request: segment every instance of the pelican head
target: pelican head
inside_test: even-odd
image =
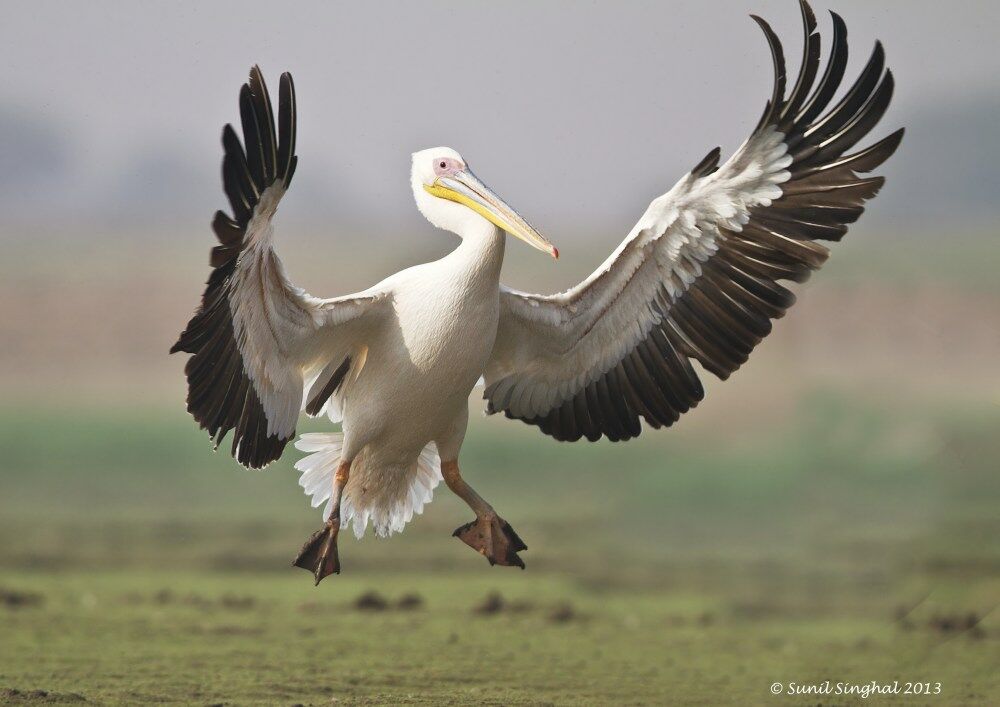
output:
[[[458,152],[445,146],[423,150],[413,154],[411,182],[415,200],[421,213],[435,226],[455,233],[463,237],[495,226],[558,259],[558,249],[531,226],[517,213],[474,175]]]

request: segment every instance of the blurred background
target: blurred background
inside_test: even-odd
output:
[[[455,238],[428,225],[414,209],[408,181],[410,152],[447,143],[561,249],[558,264],[514,243],[508,250],[504,282],[530,291],[551,292],[581,280],[616,246],[648,204],[718,143],[729,154],[751,130],[771,89],[771,57],[748,12],[762,14],[782,37],[791,73],[798,67],[802,29],[794,1],[755,0],[747,3],[295,3],[8,3],[0,27],[0,538],[0,702],[27,699],[217,703],[742,703],[766,701],[771,682],[941,682],[943,704],[999,702],[1000,602],[1000,298],[996,168],[1000,155],[1000,56],[992,41],[1000,10],[993,2],[835,2],[849,29],[851,78],[880,38],[898,83],[894,103],[875,136],[906,125],[906,140],[882,171],[888,183],[821,272],[796,290],[801,300],[740,372],[724,385],[705,376],[706,400],[671,429],[624,444],[561,445],[518,423],[474,414],[463,457],[467,476],[527,540],[526,573],[490,568],[449,535],[469,512],[445,491],[399,537],[341,541],[343,573],[317,588],[290,560],[320,519],[296,484],[294,449],[265,472],[248,472],[211,446],[184,410],[183,358],[165,354],[195,307],[208,271],[211,214],[225,205],[219,177],[221,126],[238,120],[237,90],[254,62],[274,86],[281,70],[294,73],[299,97],[299,171],[277,219],[278,248],[294,281],[320,297],[354,292],[403,267],[446,254]],[[814,4],[825,41],[830,33],[825,4]]]

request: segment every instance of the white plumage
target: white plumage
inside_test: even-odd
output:
[[[526,294],[499,284],[507,232],[558,258],[558,250],[474,176],[459,153],[444,147],[415,152],[410,179],[416,204],[428,221],[461,237],[460,246],[440,260],[407,268],[361,293],[330,299],[316,299],[290,283],[273,249],[271,219],[295,171],[295,95],[290,75],[282,75],[277,124],[263,80],[256,66],[240,94],[243,146],[230,126],[224,130],[224,184],[234,215],[217,214],[213,227],[222,244],[213,250],[213,271],[200,308],[173,349],[188,352],[189,410],[217,443],[232,430],[234,456],[246,466],[261,467],[280,456],[302,410],[342,422],[342,433],[303,435],[296,447],[310,454],[295,464],[314,507],[324,503],[327,525],[307,542],[296,563],[315,572],[317,580],[339,569],[336,533],[350,523],[360,538],[370,521],[379,536],[398,531],[428,503],[440,479],[470,504],[478,519],[455,533],[492,562],[521,566],[522,540],[460,476],[457,461],[466,430],[469,392],[484,377],[487,409],[532,424],[559,440],[630,439],[648,427],[669,426],[704,396],[692,360],[723,379],[737,369],[795,299],[778,281],[802,281],[825,261],[829,250],[818,241],[839,240],[882,185],[882,177],[860,177],[888,159],[902,138],[901,130],[863,150],[847,153],[874,126],[889,105],[894,85],[879,44],[858,79],[831,108],[847,59],[846,26],[834,13],[831,55],[818,82],[819,40],[812,10],[801,2],[805,41],[801,72],[788,95],[781,45],[766,23],[756,17],[771,47],[775,70],[774,92],[753,134],[720,168],[718,147],[649,207],[621,244],[593,274],[566,292],[548,296]]]
[[[362,538],[370,520],[376,535],[385,537],[399,531],[432,500],[434,490],[442,479],[439,457],[433,443],[428,443],[420,453],[410,468],[381,477],[384,471],[397,472],[364,463],[363,455],[355,458],[359,473],[352,468],[352,482],[345,490],[341,509],[342,527],[351,526],[356,536]],[[296,449],[310,453],[296,462],[295,467],[301,474],[299,482],[314,508],[324,504],[322,518],[327,519],[333,511],[332,486],[334,472],[342,459],[343,433],[303,433],[295,443]],[[356,492],[363,487],[373,489],[376,495],[366,498]]]

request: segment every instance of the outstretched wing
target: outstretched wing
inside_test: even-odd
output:
[[[272,217],[292,178],[298,160],[295,154],[296,110],[293,80],[288,73],[281,75],[277,135],[270,97],[258,67],[254,67],[238,95],[245,151],[231,124],[223,128],[223,184],[234,215],[217,212],[212,225],[220,244],[211,251],[212,271],[199,308],[171,350],[192,353],[185,368],[188,384],[187,409],[217,445],[233,429],[232,455],[243,465],[258,469],[278,458],[293,435],[300,410],[305,403],[309,412],[318,412],[344,380],[352,360],[364,350],[366,335],[377,323],[387,294],[376,290],[334,299],[316,299],[290,283],[272,246]],[[302,398],[305,379],[315,380],[307,401]]]
[[[703,398],[703,388],[691,364],[692,359],[723,380],[737,369],[795,300],[779,280],[804,281],[829,255],[821,241],[839,241],[883,184],[883,177],[858,177],[875,169],[893,153],[902,139],[903,129],[864,149],[845,154],[877,124],[890,103],[894,83],[879,42],[854,85],[830,108],[847,63],[846,26],[833,12],[833,40],[829,61],[816,86],[821,42],[810,6],[801,1],[805,38],[803,65],[788,98],[781,43],[764,20],[753,17],[765,33],[774,60],[774,92],[751,136],[721,168],[717,147],[668,192],[654,201],[618,249],[585,282],[552,297],[502,290],[500,328],[486,375],[487,409],[534,425],[559,440],[629,439],[641,433],[640,417],[653,427],[669,426]]]

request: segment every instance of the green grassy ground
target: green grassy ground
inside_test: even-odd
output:
[[[341,542],[344,574],[313,588],[307,573],[289,567],[291,557],[320,519],[298,490],[289,458],[264,473],[240,471],[223,455],[212,456],[189,420],[172,410],[0,410],[0,537],[0,700],[127,703],[430,704],[845,704],[858,697],[771,695],[771,684],[900,682],[941,683],[939,696],[879,695],[865,701],[874,704],[995,704],[1000,702],[1000,622],[993,610],[1000,597],[1000,487],[997,407],[967,405],[943,411],[897,401],[853,402],[817,393],[804,399],[782,424],[752,439],[715,439],[679,430],[624,445],[558,445],[519,425],[476,420],[463,457],[469,478],[529,543],[526,572],[491,567],[448,535],[469,513],[445,492],[399,538]],[[386,608],[358,608],[357,599],[374,591],[389,603]],[[483,612],[484,599],[495,591],[503,601]],[[394,606],[406,595],[420,598],[416,608]]]
[[[940,635],[920,628],[901,630],[886,617],[843,617],[759,609],[737,611],[721,597],[683,592],[595,591],[559,577],[465,576],[418,574],[344,575],[335,587],[313,592],[301,576],[256,573],[231,576],[208,573],[71,573],[55,579],[31,573],[7,577],[23,589],[45,594],[45,606],[8,613],[4,653],[4,681],[26,690],[39,688],[108,702],[285,703],[468,704],[661,704],[665,703],[748,704],[770,702],[769,687],[774,681],[941,681],[943,696],[937,704],[987,704],[997,693],[995,639]],[[359,611],[348,599],[374,587],[391,601],[415,591],[426,604],[414,610]],[[487,592],[498,589],[514,607],[489,616],[473,612]],[[773,702],[801,703],[791,696]]]

